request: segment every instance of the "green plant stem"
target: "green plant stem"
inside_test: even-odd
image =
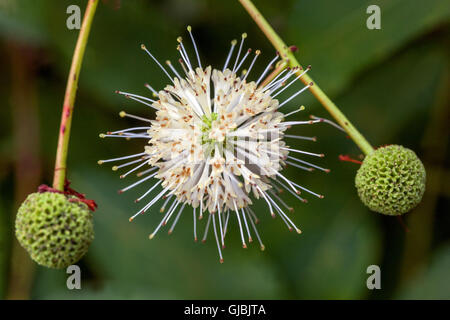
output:
[[[306,85],[313,83],[309,88],[310,91],[318,100],[338,123],[342,127],[343,127],[350,137],[366,156],[374,151],[374,149],[364,137],[353,125],[341,111],[312,79],[307,73],[299,79]],[[289,67],[301,67],[290,48],[282,40],[250,0],[239,0],[242,5],[247,11],[253,19],[279,53],[282,59],[287,62]],[[301,74],[301,70],[298,70],[297,74]]]
[[[98,4],[98,0],[89,0],[86,9],[72,60],[71,68],[69,73],[65,95],[61,119],[54,173],[53,188],[63,191],[66,175],[66,166],[70,134],[73,111],[78,84],[79,75],[86,46],[95,12]]]

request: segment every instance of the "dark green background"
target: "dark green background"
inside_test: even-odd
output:
[[[285,200],[295,204],[295,212],[291,216],[304,232],[301,236],[288,232],[280,219],[271,220],[263,202],[256,205],[262,219],[259,229],[267,250],[262,253],[254,242],[247,250],[240,248],[237,223],[233,221],[223,264],[219,264],[215,244],[211,235],[206,244],[192,242],[192,216],[187,210],[171,237],[163,230],[151,241],[147,238],[161,218],[157,209],[129,224],[128,217],[140,208],[133,201],[144,188],[118,196],[116,191],[134,180],[123,181],[105,165],[99,168],[97,160],[142,151],[143,141],[102,140],[97,137],[100,132],[132,126],[135,122],[117,117],[120,110],[149,116],[148,109],[113,93],[117,89],[144,94],[146,81],[159,90],[167,83],[167,79],[139,48],[144,42],[161,61],[178,59],[176,36],[181,35],[188,39],[185,26],[192,25],[201,53],[203,63],[222,68],[229,46],[229,41],[244,32],[249,34],[247,45],[263,52],[255,71],[260,71],[273,56],[274,49],[237,1],[187,0],[153,1],[123,0],[100,1],[91,33],[80,78],[69,153],[69,177],[74,188],[97,201],[99,208],[94,214],[96,238],[81,264],[83,272],[82,290],[68,291],[65,271],[56,271],[35,266],[33,280],[21,295],[37,299],[62,298],[106,299],[129,298],[275,299],[450,298],[450,248],[448,124],[449,120],[448,87],[449,27],[450,7],[447,0],[418,1],[405,0],[367,1],[355,0],[285,1],[255,0],[255,3],[285,41],[298,47],[297,57],[303,65],[312,64],[311,76],[333,100],[373,145],[401,144],[416,151],[427,169],[427,189],[422,204],[403,218],[410,231],[406,233],[399,220],[370,212],[360,202],[354,188],[354,177],[358,165],[337,160],[341,153],[357,158],[361,153],[344,134],[325,124],[296,128],[297,134],[317,136],[318,142],[300,142],[294,145],[302,149],[326,154],[325,159],[311,159],[332,170],[329,174],[286,169],[289,177],[325,196],[322,200],[308,196],[309,204],[303,204],[286,195]],[[41,183],[51,184],[60,115],[66,80],[78,32],[65,28],[67,5],[78,4],[84,12],[85,1],[65,1],[0,0],[0,297],[11,297],[7,292],[20,280],[11,269],[14,215],[20,202]],[[329,118],[328,113],[306,92],[286,107],[292,109],[302,104],[308,108],[296,118],[305,119],[311,114]],[[372,264],[381,265],[382,290],[371,291],[366,288],[366,267]],[[381,6],[381,30],[368,30],[366,9],[371,3]],[[15,264],[28,264],[27,256]]]

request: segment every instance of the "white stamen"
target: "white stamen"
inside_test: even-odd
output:
[[[132,97],[143,100],[149,101],[153,103],[156,101],[150,98],[139,95],[126,92],[120,91],[117,90],[116,93],[122,95],[126,96],[127,97]]]
[[[182,213],[186,204],[185,202],[180,209],[171,227],[168,232],[170,234],[172,233]]]
[[[134,164],[144,161],[145,159],[149,159],[148,158],[147,156],[143,161],[142,157],[141,159],[134,160],[117,166],[113,166],[112,169],[114,171],[115,171],[121,168]]]
[[[216,227],[214,214],[213,213],[209,216],[212,216],[213,222],[213,227],[216,240],[218,250],[220,259],[220,263],[223,263],[224,260],[223,259],[221,251],[218,237]]]
[[[280,122],[279,125],[287,126],[298,125],[312,124],[322,122],[322,120],[309,120],[307,121],[290,121]]]
[[[248,236],[248,240],[250,244],[253,241],[251,236],[250,231],[248,226],[247,221],[243,207],[241,210],[243,218],[244,224],[246,228]]]
[[[98,161],[98,164],[102,164],[108,162],[112,162],[119,161],[123,160],[137,157],[142,156],[147,154],[146,152],[142,152],[142,153],[135,154],[121,157],[111,159],[101,160]]]
[[[124,178],[131,173],[137,170],[147,164],[148,164],[148,159],[144,159],[144,162],[141,164],[130,170],[124,174],[121,175],[120,178]]]
[[[305,167],[297,164],[290,161],[286,161],[286,163],[293,166],[294,167],[307,171],[313,171],[313,168]]]
[[[178,206],[181,202],[177,199],[175,199],[171,207],[168,212],[169,213],[167,217],[165,219],[163,223],[163,225],[166,225],[170,219],[172,215],[175,211]]]
[[[161,180],[156,183],[142,195],[142,196],[135,200],[135,202],[139,202],[140,201],[152,191],[163,181]]]
[[[306,73],[310,70],[310,67],[309,67],[298,76],[294,79],[287,85],[282,88],[284,89],[282,89],[272,96],[274,98],[285,90],[290,86],[296,81],[299,79]]]
[[[237,73],[240,68],[241,68],[242,64],[243,64],[250,53],[251,51],[251,49],[248,49],[246,53],[239,64],[238,65],[236,69],[237,70],[232,71],[236,73]]]
[[[316,193],[298,184],[294,182],[292,182],[295,186],[315,196],[322,199],[323,197],[324,199],[324,196]]]
[[[163,71],[171,81],[173,83],[174,83],[173,80],[169,74],[166,70],[159,62],[150,52],[143,43],[141,46],[141,49],[143,49],[156,63]]]
[[[284,137],[289,138],[304,140],[308,140],[316,142],[315,141],[318,139],[315,137],[311,137],[295,135],[291,135],[285,134]]]
[[[194,232],[193,230],[194,234],[194,241],[197,242],[197,235],[196,220],[196,209],[194,206],[193,211],[193,226]]]
[[[271,216],[274,216],[273,210],[272,206],[268,200],[265,194],[259,186],[256,187],[267,203],[268,204]]]
[[[284,118],[288,118],[287,117],[296,113],[304,110],[305,108],[306,107],[302,106],[296,110],[293,111],[285,115],[284,114]]]
[[[267,73],[268,71],[271,67],[274,62],[278,59],[279,55],[277,54],[269,63],[263,72],[258,80],[257,80],[256,84],[257,86],[264,77]]]
[[[163,218],[160,223],[159,223],[157,227],[153,232],[153,233],[149,235],[149,239],[153,239],[156,234],[159,230],[163,224],[165,220],[169,214],[169,211]]]
[[[133,127],[131,128],[119,130],[112,132],[108,132],[108,134],[116,134],[123,133],[131,131],[140,130],[147,130],[151,128],[152,127]]]
[[[222,226],[221,214],[220,207],[217,207],[218,211],[219,228],[221,237],[221,241],[222,247],[225,247],[224,240],[224,234]]]
[[[157,108],[151,104],[141,100],[141,99],[134,97],[135,96],[126,95],[125,97],[138,102],[152,108],[156,110],[158,110],[158,108]],[[154,100],[153,101],[154,103]]]
[[[211,218],[212,214],[209,214],[207,222],[202,240],[203,243],[206,242],[208,232],[211,220]]]
[[[279,74],[283,74],[285,70],[287,70],[287,73],[282,77],[278,79],[277,80],[278,77],[266,86],[265,85],[264,90],[270,90],[272,95],[278,90],[285,85],[285,83],[289,78],[293,76],[296,70],[296,68],[289,69],[289,68],[284,70]]]
[[[272,180],[279,184],[286,190],[296,197],[299,200],[305,203],[307,202],[307,200],[299,196],[298,193],[295,192],[290,189],[290,188],[280,181],[276,179],[274,179]]]
[[[259,219],[258,218],[254,212],[251,208],[252,207],[247,206],[249,207],[245,207],[247,208],[249,212],[252,216],[256,225],[257,224],[259,223]]]
[[[236,47],[237,42],[236,40],[232,40],[231,43],[231,47],[226,59],[226,61],[222,70],[223,73],[227,67],[233,52],[235,45]]]
[[[294,209],[286,204],[284,200],[283,202],[283,199],[276,194],[273,190],[269,190],[269,191],[283,206],[288,210],[292,212]]]
[[[165,197],[165,200],[162,207],[161,206],[160,211],[161,213],[165,211],[165,208],[166,206],[173,196],[174,195],[170,195],[170,196]]]
[[[241,221],[239,215],[239,211],[237,207],[236,202],[233,200],[234,205],[235,209],[236,216],[238,221],[240,232],[242,243],[243,248],[247,248],[247,245],[246,245],[243,232],[242,227]]]
[[[157,169],[159,168],[157,167],[152,167],[152,168],[142,171],[136,174],[137,177],[140,177],[144,175]]]
[[[288,158],[304,164],[308,165],[312,167],[328,173],[330,172],[330,169],[323,168],[319,166],[313,164],[309,162],[295,158],[291,156],[288,156]]]
[[[156,90],[151,87],[147,82],[145,85],[146,88],[150,90],[153,94],[154,96],[158,96],[158,94]]]
[[[177,40],[179,42],[181,49],[181,50],[183,53],[182,57],[185,59],[185,62],[188,67],[192,72],[193,70],[193,69],[188,55],[185,49],[183,44],[182,39],[181,37],[178,37]],[[184,58],[183,56],[184,54]]]
[[[346,133],[345,129],[340,126],[332,121],[327,119],[318,117],[311,115],[310,118],[314,119],[322,121],[320,122],[325,122],[331,125],[341,131],[345,133]]]
[[[249,213],[248,212],[247,210],[247,214],[248,216],[254,231],[257,237],[259,244],[260,242],[260,247],[263,252],[265,249],[265,248],[264,244],[263,244],[259,234],[258,232],[255,224],[251,218]]]
[[[168,59],[166,62],[166,63],[174,74],[180,79],[182,79],[181,75],[180,75]]]
[[[280,108],[287,103],[306,90],[313,85],[312,82],[294,94],[289,98],[280,104],[279,107]]]
[[[224,227],[224,238],[226,234],[227,233],[227,229],[230,215],[229,210],[227,210],[225,222]]]
[[[300,234],[301,232],[301,231],[291,220],[281,209],[276,203],[269,195],[268,197],[273,204],[278,210],[278,212],[280,215],[282,217],[289,222],[289,223],[296,231],[296,232]]]
[[[243,45],[244,41],[247,36],[246,32],[245,34],[244,32],[241,37],[241,40],[237,55],[236,60],[234,66],[232,70],[234,71],[232,72],[235,72],[239,57],[240,57],[240,55]]]
[[[299,153],[313,156],[320,157],[324,157],[324,154],[320,154],[308,152],[300,150],[289,148],[284,147],[280,147],[281,150],[287,150],[287,151]]]
[[[262,90],[265,91],[270,89],[280,81],[278,80],[286,71],[291,72],[293,72],[290,69],[286,68],[277,74],[268,84],[264,86]],[[283,81],[283,80],[286,75],[284,75],[281,81]]]
[[[194,48],[198,62],[200,68],[202,68],[202,67],[200,59],[199,54],[196,43],[193,36],[192,31],[192,30],[191,26],[188,26],[187,29],[190,35]]]
[[[122,110],[119,114],[119,116],[123,118],[123,117],[127,117],[142,121],[147,122],[151,122],[151,120],[149,119],[130,114],[127,113],[123,111]]]
[[[120,190],[119,193],[122,193],[134,187],[147,180],[148,180],[153,177],[158,173],[156,171],[155,173],[140,180],[128,186],[127,187]]]
[[[110,137],[119,138],[124,138],[128,140],[128,139],[137,138],[144,138],[148,139],[151,138],[147,135],[141,134],[129,134],[125,133],[123,134],[99,134],[100,138]]]
[[[243,76],[243,80],[245,80],[249,74],[252,69],[254,64],[256,60],[260,54],[261,52],[260,50],[256,50],[255,55],[250,65],[250,66],[246,72],[244,78]]]

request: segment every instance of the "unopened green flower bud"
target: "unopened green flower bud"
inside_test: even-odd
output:
[[[373,211],[387,215],[400,215],[409,211],[418,205],[422,198],[425,188],[426,173],[423,164],[413,151],[398,145],[390,145],[385,147],[381,147],[366,157],[356,175],[355,182],[359,197],[363,203]]]
[[[51,192],[31,193],[20,207],[16,219],[16,236],[20,243],[28,252],[33,260],[39,264],[51,268],[64,268],[75,263],[81,259],[88,250],[90,244],[94,237],[93,222],[92,215],[86,204],[78,201],[69,202],[69,198],[62,194]]]

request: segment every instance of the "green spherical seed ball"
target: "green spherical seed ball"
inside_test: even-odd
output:
[[[376,150],[365,158],[355,177],[355,183],[359,197],[363,203],[373,211],[387,215],[401,215],[411,210],[421,201],[425,188],[426,173],[423,164],[413,151],[398,145],[390,145]]]
[[[51,268],[64,268],[75,263],[81,259],[88,250],[90,244],[94,238],[93,221],[92,216],[86,204],[79,202],[70,202],[66,196],[62,194],[50,192],[34,193],[30,194],[20,207],[18,211],[15,224],[16,230],[16,236],[21,245],[27,250],[33,260],[39,264]]]

